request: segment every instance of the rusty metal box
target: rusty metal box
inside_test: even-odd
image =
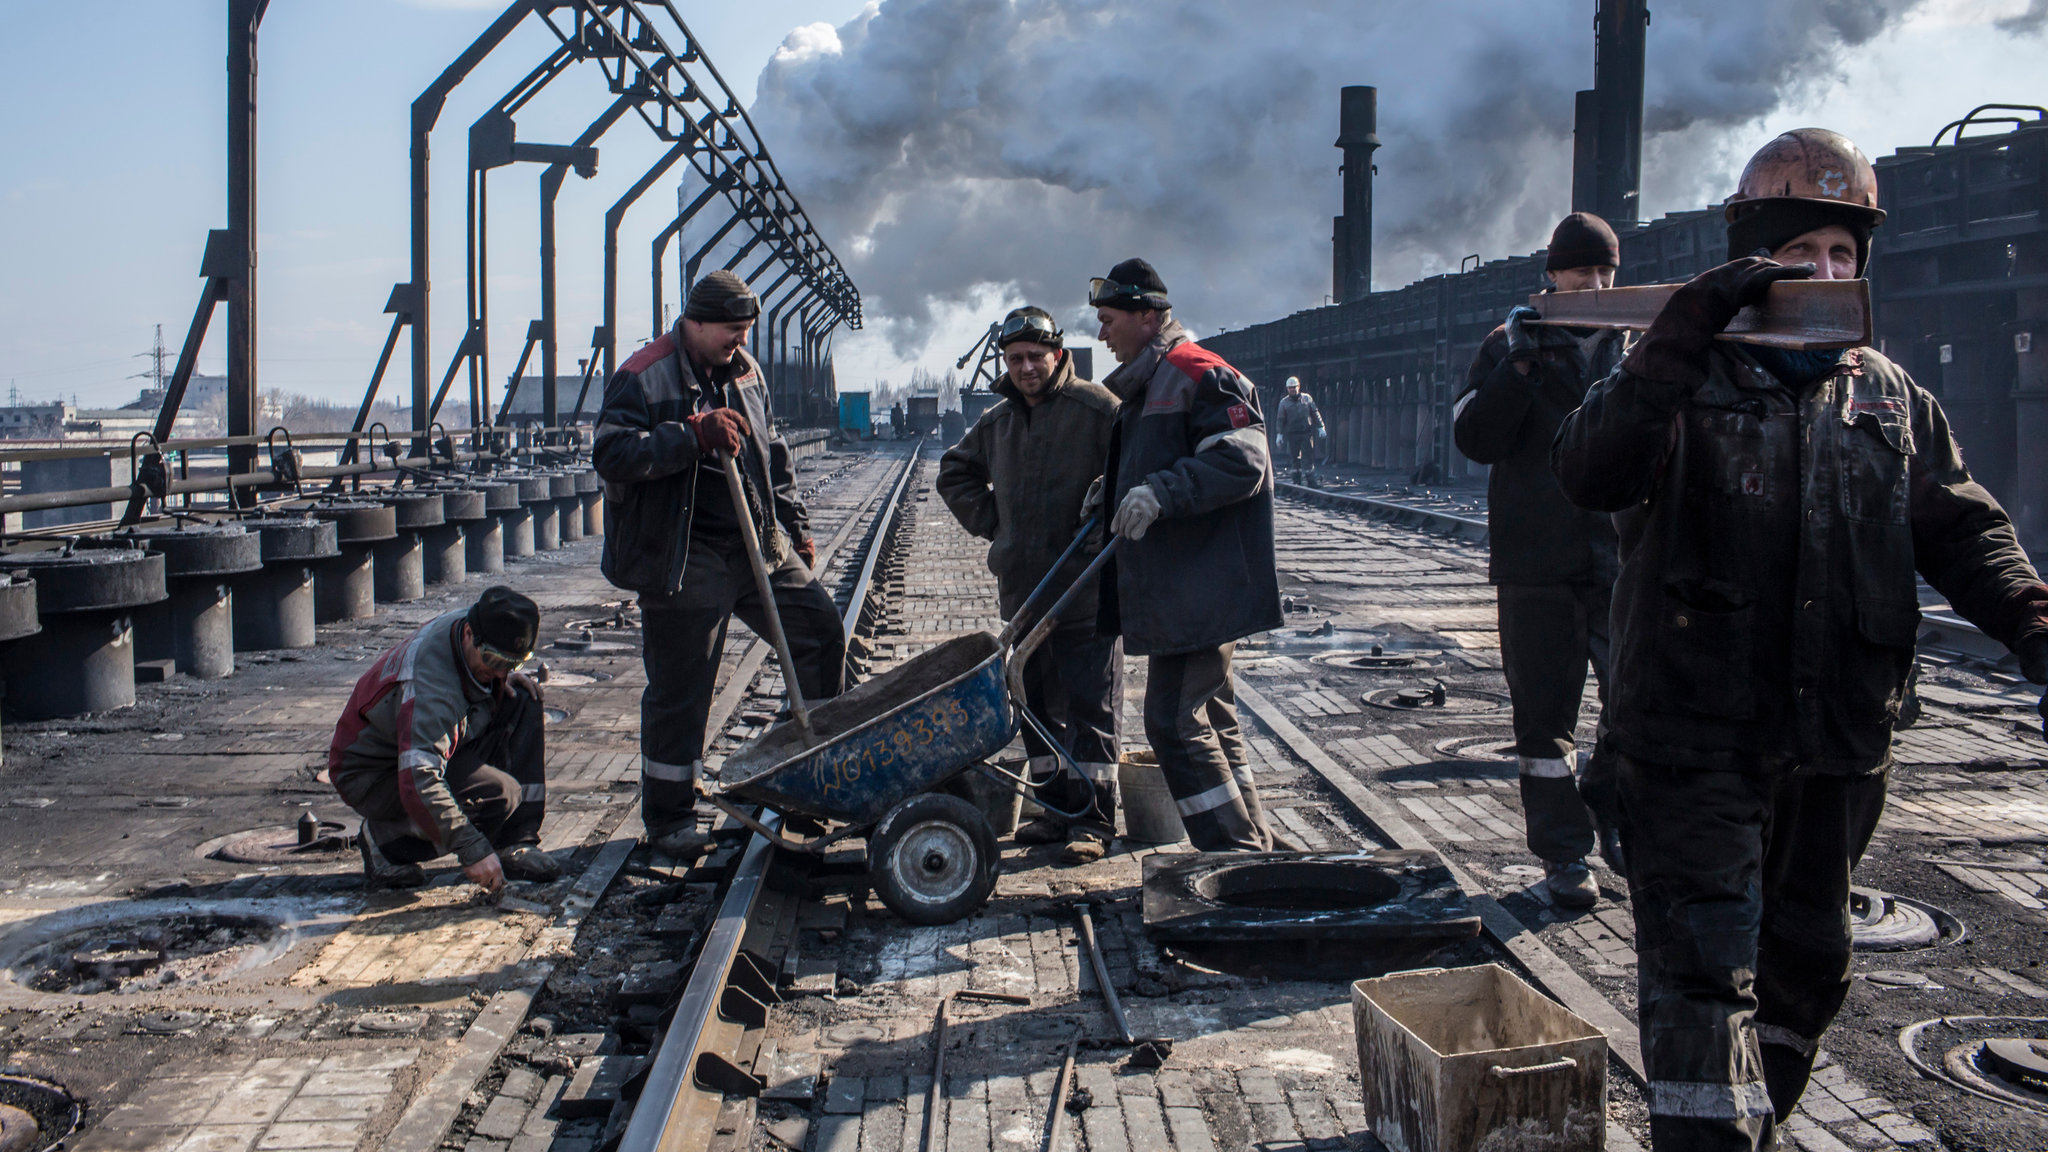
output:
[[[1504,968],[1492,964],[1453,969],[1423,969],[1354,982],[1352,995],[1366,1116],[1373,1133],[1393,1152],[1594,1152],[1604,1147],[1607,1039],[1596,1027],[1544,996]]]

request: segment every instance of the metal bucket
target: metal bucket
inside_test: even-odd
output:
[[[1122,757],[1118,769],[1121,808],[1125,827],[1124,838],[1137,843],[1160,844],[1176,843],[1186,838],[1185,829],[1173,797],[1167,787],[1155,754],[1149,751],[1128,753]]]

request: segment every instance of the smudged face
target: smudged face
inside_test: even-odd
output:
[[[1003,351],[1003,361],[1012,383],[1029,404],[1035,405],[1044,398],[1060,354],[1058,350],[1046,345],[1028,341],[1017,341],[1007,345]]]
[[[1782,264],[1814,264],[1816,268],[1813,280],[1844,280],[1857,278],[1858,247],[1854,234],[1840,225],[1830,225],[1800,235],[1774,251],[1770,258]]]
[[[722,367],[731,363],[737,352],[746,342],[755,320],[727,321],[699,321],[686,318],[683,322],[684,349],[694,363],[717,367]]]
[[[1158,333],[1161,327],[1161,313],[1152,310],[1135,311],[1099,306],[1097,313],[1099,326],[1098,339],[1109,348],[1118,363],[1129,363]]]
[[[1588,266],[1550,271],[1546,274],[1557,291],[1579,291],[1609,288],[1615,284],[1616,269],[1605,266]]]

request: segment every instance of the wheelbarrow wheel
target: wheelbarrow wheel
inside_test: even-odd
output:
[[[908,922],[932,925],[950,923],[981,909],[995,889],[999,859],[995,835],[984,816],[968,802],[948,794],[926,792],[901,803],[887,813],[869,837],[869,866],[874,889],[887,907]]]

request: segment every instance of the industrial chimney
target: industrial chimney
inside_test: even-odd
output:
[[[1596,19],[1596,88],[1578,93],[1575,105],[1572,209],[1600,215],[1619,231],[1635,226],[1639,217],[1646,32],[1650,17],[1646,0],[1598,0]]]
[[[1339,303],[1362,298],[1370,292],[1372,265],[1372,202],[1373,152],[1381,145],[1376,133],[1376,87],[1346,85],[1340,92],[1340,134],[1335,145],[1343,151],[1343,214],[1334,219],[1333,242],[1333,299]]]

